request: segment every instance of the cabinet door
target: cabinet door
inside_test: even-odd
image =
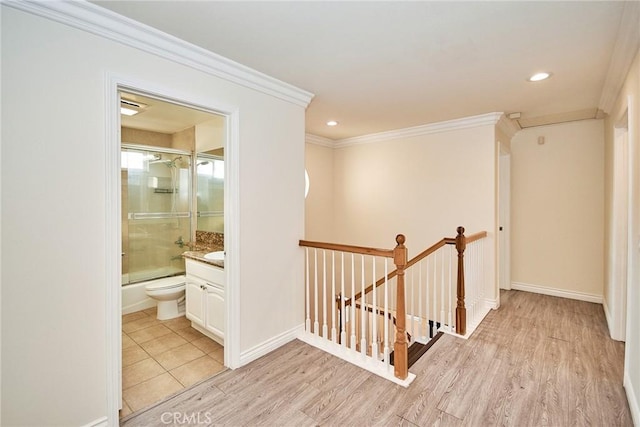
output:
[[[206,321],[205,328],[221,338],[224,338],[224,315],[225,311],[224,292],[222,289],[207,285],[206,288]]]
[[[205,326],[204,317],[204,290],[202,289],[203,285],[188,279],[186,285],[186,317],[192,321],[200,325]]]

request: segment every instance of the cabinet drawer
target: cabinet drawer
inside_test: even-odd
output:
[[[225,273],[224,269],[209,265],[204,263],[189,259],[186,259],[186,271],[187,275],[195,276],[207,282],[224,286],[226,281]]]

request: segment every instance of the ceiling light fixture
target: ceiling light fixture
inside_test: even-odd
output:
[[[334,120],[329,120],[331,121],[327,121],[326,124],[328,126],[334,126],[338,125],[338,122]]]
[[[121,106],[121,113],[122,115],[131,116],[138,114],[139,111]]]
[[[551,73],[545,72],[541,72],[537,73],[528,78],[528,81],[533,82],[535,82],[545,80],[551,77]]]

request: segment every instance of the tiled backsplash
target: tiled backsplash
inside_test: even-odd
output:
[[[224,248],[224,233],[202,231],[200,230],[196,230],[196,245],[202,245],[208,247],[219,247]]]

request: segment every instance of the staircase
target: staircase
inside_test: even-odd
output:
[[[430,337],[429,341],[425,344],[415,341],[409,346],[408,351],[408,362],[407,364],[410,369],[435,343],[443,334],[445,333],[441,331],[437,332],[430,332]],[[394,366],[394,354],[393,351],[390,355],[390,364]],[[430,326],[434,324],[436,325],[436,331],[441,326],[432,321],[429,321]]]
[[[458,227],[456,237],[442,239],[408,261],[404,235],[397,235],[394,249],[381,249],[320,242],[300,241],[300,246],[305,247],[305,329],[299,339],[404,386],[408,386],[415,377],[408,369],[445,333],[468,336],[488,311],[483,297],[484,289],[483,240],[488,233],[484,232],[465,237],[463,227]]]

